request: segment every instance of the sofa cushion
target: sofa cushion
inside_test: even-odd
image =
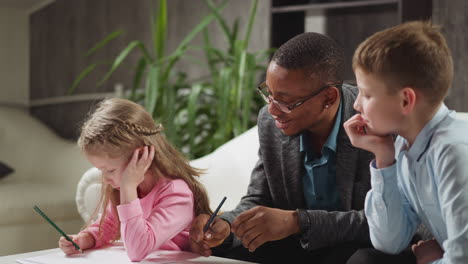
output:
[[[62,138],[57,135],[44,124],[37,119],[30,115],[27,109],[0,106],[0,120],[1,124],[9,124],[0,126],[0,160],[15,170],[14,175],[10,175],[7,179],[14,177],[15,180],[24,181],[43,182],[48,181],[54,183],[63,183],[69,185],[69,190],[75,189],[81,175],[90,165],[80,150],[75,142],[69,141]]]
[[[258,153],[259,145],[257,125],[237,137],[227,142],[210,154],[196,160],[190,161],[190,164],[196,168],[205,169],[205,173],[201,175],[201,181],[206,187],[210,201],[210,206],[213,211],[224,196],[228,197],[222,208],[222,211],[233,210],[247,192],[248,185],[250,181],[250,175],[258,159]]]
[[[96,218],[93,214],[99,204],[101,195],[102,183],[101,173],[98,169],[93,167],[85,172],[77,187],[76,197],[75,199],[77,208],[79,213],[84,221],[88,222],[93,215]]]
[[[10,181],[10,179],[5,179],[0,186],[0,194],[2,194],[2,206],[0,206],[0,212],[1,218],[0,225],[6,225],[11,224],[15,225],[20,224],[39,223],[45,221],[33,208],[33,205],[37,205],[47,215],[54,221],[75,219],[79,218],[73,194],[67,189],[63,189],[61,185],[55,184],[20,182]],[[66,230],[66,232],[76,232],[76,230]]]
[[[14,171],[14,170],[2,162],[0,160],[0,179],[4,178],[5,177]]]

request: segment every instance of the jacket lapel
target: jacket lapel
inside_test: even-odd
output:
[[[282,150],[281,155],[283,167],[282,168],[283,181],[284,183],[286,196],[288,200],[287,203],[289,209],[293,209],[300,208],[305,208],[305,199],[303,196],[303,191],[302,174],[304,173],[303,168],[303,156],[299,149],[300,139],[299,141],[299,136],[290,137],[286,136],[282,136]]]
[[[339,193],[340,197],[340,201],[341,209],[346,211],[350,210],[352,205],[354,181],[355,177],[358,152],[356,148],[352,147],[347,137],[342,135],[346,133],[340,130],[342,136],[338,138],[341,142],[338,143],[336,158],[336,179],[337,189]]]
[[[341,209],[346,211],[352,209],[352,205],[354,182],[356,176],[357,164],[359,154],[359,150],[351,145],[351,143],[343,127],[343,123],[353,116],[356,113],[353,107],[357,92],[357,89],[346,85],[344,85],[342,91],[342,101],[343,105],[342,114],[342,122],[340,126],[337,143],[336,164],[336,183],[340,198]]]

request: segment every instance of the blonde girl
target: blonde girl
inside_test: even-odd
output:
[[[102,217],[71,238],[83,249],[98,248],[107,245],[120,238],[124,243],[129,258],[133,261],[140,261],[155,250],[189,250],[189,228],[194,216],[203,213],[211,213],[205,188],[196,180],[201,171],[191,167],[182,154],[169,144],[162,132],[162,125],[156,125],[150,115],[140,105],[124,99],[109,99],[101,102],[96,110],[83,125],[78,144],[89,161],[102,172],[103,189],[100,208],[105,208]],[[77,253],[73,245],[62,237],[59,241],[60,248],[67,254]]]

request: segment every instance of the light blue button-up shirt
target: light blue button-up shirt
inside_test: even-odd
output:
[[[341,122],[341,111],[342,105],[340,101],[339,107],[334,125],[321,151],[321,155],[319,156],[314,152],[307,133],[302,133],[300,136],[300,151],[304,153],[304,161],[305,173],[303,177],[303,189],[306,202],[309,209],[333,211],[338,210],[339,202],[338,192],[336,188],[336,154],[337,138]]]
[[[372,189],[367,194],[365,204],[365,213],[369,222],[371,240],[375,248],[388,253],[395,254],[400,252],[407,247],[420,222],[424,223],[434,236],[445,252],[443,258],[432,262],[437,264],[446,263],[468,263],[468,122],[455,119],[455,111],[450,111],[443,104],[438,111],[417,136],[413,145],[408,148],[408,143],[403,137],[398,137],[395,143],[396,163],[388,168],[376,169],[375,161],[371,162],[371,181]]]

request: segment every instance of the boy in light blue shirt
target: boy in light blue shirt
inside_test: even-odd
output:
[[[365,213],[369,224],[371,240],[375,248],[388,254],[397,254],[408,246],[417,226],[422,222],[434,236],[434,240],[422,241],[411,247],[418,263],[468,263],[468,122],[456,119],[454,111],[451,111],[442,103],[451,84],[453,76],[453,64],[449,49],[442,34],[428,22],[409,22],[388,29],[372,35],[359,46],[354,55],[353,64],[359,91],[354,107],[360,113],[348,120],[344,125],[352,144],[375,154],[375,160],[370,164],[372,189],[367,194],[365,204]],[[393,134],[399,135],[393,142]]]

